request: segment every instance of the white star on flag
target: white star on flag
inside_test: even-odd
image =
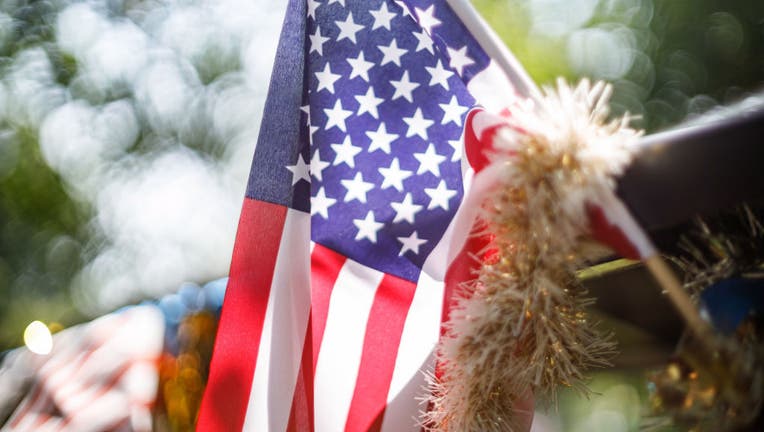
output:
[[[461,48],[457,50],[447,46],[448,55],[450,59],[450,66],[461,76],[465,67],[475,64],[474,60],[471,59],[467,54],[467,47],[466,45]]]
[[[425,188],[425,193],[429,196],[431,200],[427,208],[432,209],[438,207],[448,211],[449,209],[449,200],[457,194],[456,191],[448,189],[444,180],[441,180],[436,188]]]
[[[437,26],[442,23],[439,19],[435,17],[435,6],[434,4],[425,10],[414,8],[417,15],[420,26],[426,30],[430,34],[432,34],[432,28]]]
[[[359,103],[359,107],[357,113],[359,116],[364,113],[368,113],[377,120],[379,117],[378,110],[378,106],[382,103],[384,99],[376,97],[373,87],[369,87],[365,95],[358,95],[354,96]]]
[[[377,243],[377,233],[385,224],[378,222],[374,219],[373,213],[370,209],[364,219],[357,219],[353,220],[354,225],[358,228],[358,232],[355,237],[355,240],[367,239],[373,243]]]
[[[371,140],[368,151],[370,153],[376,150],[381,150],[387,154],[390,154],[391,150],[390,143],[400,136],[396,134],[392,134],[387,132],[385,123],[381,123],[376,131],[367,131],[366,134]]]
[[[402,202],[391,202],[390,204],[396,213],[393,223],[404,221],[413,224],[414,222],[415,216],[419,211],[423,209],[423,205],[413,204],[412,195],[411,193],[407,193]]]
[[[353,21],[352,12],[348,12],[348,16],[345,21],[336,21],[335,23],[340,30],[340,32],[336,40],[338,42],[344,39],[349,39],[353,44],[357,43],[356,36],[357,32],[364,28],[364,26],[357,24]]]
[[[316,149],[310,162],[310,174],[320,181],[323,181],[322,174],[323,170],[331,165],[329,162],[322,161],[320,157],[320,153],[318,149]]]
[[[316,196],[310,198],[311,214],[319,214],[325,219],[329,219],[328,210],[329,208],[336,203],[337,200],[326,196],[324,187],[321,187],[318,191]]]
[[[365,182],[361,173],[357,172],[355,176],[352,180],[345,179],[341,180],[341,183],[347,190],[346,194],[344,198],[344,202],[350,202],[353,200],[357,200],[363,203],[367,203],[367,193],[374,188],[374,183]]]
[[[422,50],[426,50],[433,54],[434,54],[433,41],[429,34],[424,31],[419,32],[413,32],[412,34],[417,38],[418,42],[415,52],[418,52]]]
[[[344,110],[341,103],[340,99],[337,99],[333,108],[330,109],[326,108],[323,109],[327,116],[327,121],[326,125],[325,130],[329,130],[331,127],[335,126],[342,131],[345,132],[347,131],[346,127],[345,120],[353,114],[353,112],[348,110]]]
[[[336,166],[344,163],[350,167],[355,168],[355,162],[354,157],[363,150],[361,147],[355,146],[352,145],[350,136],[345,136],[342,144],[331,144],[331,148],[335,151],[336,155],[332,165]]]
[[[295,185],[299,180],[304,180],[310,184],[310,178],[309,174],[308,165],[305,161],[302,155],[299,155],[297,160],[295,164],[290,166],[285,166],[292,174],[292,185]]]
[[[452,122],[458,126],[462,126],[462,115],[468,111],[468,108],[460,105],[458,102],[457,98],[454,94],[448,104],[439,104],[444,113],[441,123],[445,125],[449,122]]]
[[[409,102],[413,102],[413,97],[412,92],[421,84],[414,82],[410,81],[409,75],[409,71],[407,69],[403,74],[401,80],[391,80],[390,83],[395,89],[395,91],[392,97],[392,101],[402,97],[409,101]]]
[[[327,37],[323,37],[321,34],[320,28],[317,28],[315,34],[309,35],[310,43],[310,48],[309,53],[316,51],[319,55],[323,55],[322,48],[324,43],[330,39]]]
[[[439,164],[446,160],[447,158],[437,153],[433,144],[430,143],[425,153],[415,153],[414,156],[420,163],[419,167],[417,171],[417,175],[427,172],[431,173],[437,177],[440,177]]]
[[[391,45],[386,46],[382,45],[377,48],[383,52],[383,58],[379,66],[383,66],[388,63],[393,63],[400,67],[401,65],[400,58],[408,51],[404,49],[398,48],[397,42],[394,38],[390,44]]]
[[[435,67],[424,66],[431,77],[429,84],[431,86],[437,85],[441,85],[445,90],[449,90],[448,79],[455,73],[450,70],[443,67],[442,62],[438,60]]]
[[[458,161],[462,156],[462,151],[463,153],[462,146],[462,141],[460,140],[448,140],[448,144],[452,147],[454,151],[452,156],[451,161]]]
[[[403,180],[411,176],[413,172],[406,170],[402,170],[400,167],[398,158],[394,158],[388,168],[382,167],[378,169],[384,178],[383,182],[380,188],[383,189],[393,187],[400,192],[404,191]]]
[[[317,92],[323,89],[327,90],[333,94],[335,93],[334,84],[336,81],[340,79],[341,75],[332,73],[329,62],[327,63],[322,71],[314,74],[318,81],[317,88]]]
[[[386,28],[387,30],[391,30],[391,20],[396,17],[395,13],[389,11],[387,7],[387,3],[382,3],[382,6],[376,11],[373,10],[369,12],[374,18],[374,23],[372,27],[372,31],[378,28]]]
[[[320,4],[318,1],[314,0],[308,0],[307,3],[307,9],[308,11],[307,16],[311,18],[316,19],[316,15],[315,14],[316,10]]]
[[[374,66],[373,62],[366,61],[364,56],[364,52],[360,51],[358,56],[355,58],[348,58],[347,61],[351,66],[352,69],[349,78],[347,78],[351,80],[356,77],[361,77],[364,81],[369,82],[369,77],[368,73],[370,69]]]
[[[416,230],[410,236],[406,237],[397,237],[397,239],[402,245],[399,255],[400,256],[404,255],[407,251],[411,251],[415,254],[419,254],[419,247],[427,242],[427,240],[419,238]]]
[[[431,126],[434,122],[434,121],[424,118],[422,112],[421,108],[417,108],[413,116],[411,117],[404,117],[403,120],[408,126],[406,137],[410,137],[416,135],[420,137],[425,140],[428,140],[427,128]]]

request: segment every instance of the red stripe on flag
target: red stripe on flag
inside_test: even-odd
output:
[[[480,110],[473,110],[468,114],[464,135],[465,154],[470,165],[476,173],[480,171],[491,162],[490,161],[485,153],[486,148],[488,147],[481,138],[483,137],[478,137],[472,125],[475,116],[482,111]]]
[[[487,113],[481,109],[475,109],[470,112],[466,120],[464,136],[465,153],[468,162],[476,174],[492,163],[487,155],[493,148],[493,142],[496,135],[500,129],[508,125],[503,121],[500,121],[498,117]],[[476,121],[483,123],[488,122],[488,125],[482,124],[479,128],[479,136],[474,124]]]
[[[314,430],[313,399],[313,377],[314,371],[305,365],[312,363],[313,355],[312,332],[312,318],[309,317],[303,348],[300,368],[297,376],[297,380],[294,391],[290,414],[286,430],[288,432],[302,432]]]
[[[351,403],[345,428],[346,431],[380,431],[401,337],[407,314],[413,300],[416,287],[415,283],[390,275],[385,275],[376,292],[367,324],[360,366],[353,397]]]
[[[471,293],[465,293],[466,284],[476,279],[478,271],[482,264],[494,259],[495,251],[489,247],[493,238],[489,235],[476,235],[470,234],[467,239],[462,249],[456,256],[447,271],[445,278],[445,285],[442,321],[444,323],[450,319],[450,311],[455,306],[457,298],[454,295],[468,295]],[[473,224],[472,233],[479,232],[483,226],[483,222],[477,221]]]
[[[586,208],[589,219],[591,234],[595,240],[610,247],[621,256],[628,259],[639,260],[642,258],[640,252],[637,248],[630,240],[628,236],[617,223],[610,221],[601,207],[587,202]]]
[[[311,257],[311,314],[308,322],[301,363],[294,394],[287,431],[301,432],[314,430],[313,400],[314,386],[314,374],[323,335],[326,325],[331,294],[335,283],[340,272],[346,261],[346,257],[319,244],[315,244]]]
[[[229,281],[223,307],[212,360],[209,381],[202,401],[197,431],[228,431],[241,430],[245,419],[273,275],[287,210],[287,207],[246,198],[244,201],[234,248]]]

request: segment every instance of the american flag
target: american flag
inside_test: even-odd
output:
[[[528,79],[509,54],[503,51],[466,1],[404,0],[290,0],[276,56],[269,93],[241,216],[209,380],[198,422],[198,430],[315,431],[417,430],[425,382],[424,371],[430,371],[449,292],[458,281],[470,276],[472,240],[467,239],[475,209],[473,175],[486,162],[472,124],[478,106],[498,110],[528,91]]]
[[[10,432],[74,431],[79,432],[120,431],[152,431],[152,414],[159,379],[157,366],[164,342],[164,319],[160,310],[153,306],[145,305],[132,307],[101,317],[91,322],[66,329],[54,335],[51,353],[43,355],[36,354],[25,348],[20,348],[11,352],[0,366],[0,405],[14,405],[14,410],[0,430]],[[23,398],[16,404],[10,403],[2,396],[6,392],[21,394]]]

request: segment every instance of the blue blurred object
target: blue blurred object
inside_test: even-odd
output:
[[[218,318],[221,310],[228,280],[227,277],[209,282],[202,287],[193,283],[185,283],[181,285],[176,293],[166,295],[157,302],[164,315],[166,323],[165,344],[166,350],[174,355],[178,355],[178,330],[181,323],[186,316],[200,312],[208,312]]]
[[[178,324],[187,311],[179,295],[177,294],[170,294],[163,297],[159,302],[159,306],[165,317],[167,324],[171,326]]]
[[[185,283],[181,285],[178,294],[185,307],[190,311],[198,311],[204,308],[205,302],[204,294],[199,286],[193,283]]]
[[[226,277],[208,283],[204,285],[203,289],[205,301],[205,309],[219,313],[222,307],[226,289],[228,278]]]
[[[742,322],[752,316],[759,316],[764,310],[764,277],[752,278],[737,277],[723,280],[716,283],[705,289],[701,296],[701,301],[704,309],[708,314],[714,326],[722,333],[728,335],[734,333]]]

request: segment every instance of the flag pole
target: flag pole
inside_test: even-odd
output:
[[[705,344],[708,349],[714,348],[710,338],[713,332],[708,322],[702,319],[698,310],[694,305],[690,297],[684,289],[675,274],[660,255],[657,253],[644,259],[645,265],[677,309],[687,324],[701,342]]]
[[[714,351],[713,331],[709,323],[703,319],[694,303],[672,270],[663,259],[652,241],[622,200],[611,191],[599,195],[599,203],[609,214],[609,218],[627,238],[630,245],[635,251],[624,249],[615,251],[624,256],[641,260],[671,301],[691,330],[707,349]]]

